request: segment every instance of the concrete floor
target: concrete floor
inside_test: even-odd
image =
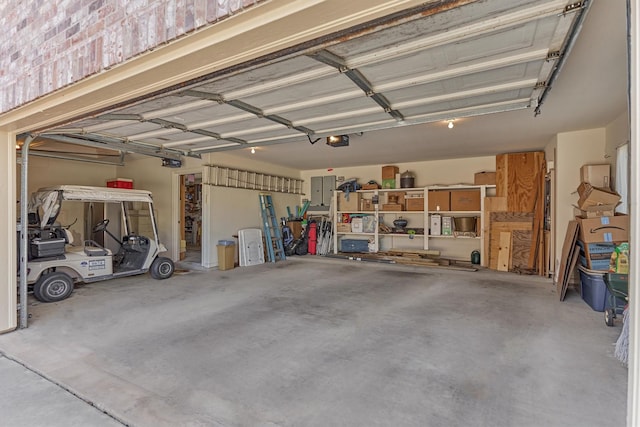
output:
[[[550,280],[484,271],[472,273],[331,260],[308,256],[272,264],[221,271],[193,271],[162,282],[141,276],[88,285],[77,289],[69,300],[53,304],[31,303],[31,328],[0,336],[0,352],[8,359],[18,361],[61,387],[35,377],[42,387],[55,388],[58,394],[73,398],[61,386],[87,401],[83,410],[95,411],[95,421],[84,425],[108,425],[113,421],[88,404],[97,407],[124,424],[139,426],[536,426],[584,426],[625,425],[627,369],[613,358],[614,345],[622,327],[606,328],[601,313],[594,312],[570,289],[567,301],[560,303]],[[47,426],[68,426],[76,411],[34,397],[28,388],[12,386],[13,398],[25,403],[0,405],[3,419],[16,420],[14,412],[49,413]],[[13,362],[0,358],[0,382],[13,384],[34,380],[34,373],[21,369],[21,380],[2,366]]]

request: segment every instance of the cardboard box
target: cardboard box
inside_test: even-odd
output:
[[[615,216],[615,205],[603,206],[598,206],[588,207],[584,210],[579,209],[578,207],[574,205],[574,215],[578,217],[585,218],[595,218],[605,216]]]
[[[496,172],[479,172],[474,174],[474,184],[477,185],[496,185]]]
[[[382,204],[382,210],[385,211],[403,211],[404,207],[403,205],[399,204],[391,204],[387,203],[389,204]]]
[[[355,212],[359,211],[360,205],[360,193],[350,192],[348,195],[348,201],[346,197],[346,193],[342,192],[338,192],[338,210],[344,212]]]
[[[388,192],[387,195],[387,203],[395,203],[399,204],[403,206],[405,205],[405,197],[406,193],[403,191],[395,191],[393,192]]]
[[[423,211],[424,209],[424,198],[406,198],[405,200],[406,210],[409,211]]]
[[[337,223],[337,232],[351,232],[351,223]]]
[[[381,177],[383,181],[385,180],[392,179],[395,181],[396,177],[396,174],[400,173],[399,172],[399,168],[396,166],[383,166],[382,169],[382,175]],[[394,188],[396,187],[391,187]]]
[[[385,189],[395,189],[396,187],[396,182],[395,178],[391,179],[383,179],[382,182],[382,188]]]
[[[452,235],[453,233],[453,219],[454,218],[446,216],[448,217],[442,217],[441,224],[442,222],[441,230],[441,234],[444,235]]]
[[[218,270],[229,270],[234,268],[235,258],[235,244],[233,245],[217,245],[218,259]]]
[[[442,227],[442,219],[441,215],[437,214],[435,214],[430,216],[430,235],[436,236],[441,235],[442,230],[441,225]]]
[[[372,184],[367,183],[367,184],[362,185],[362,189],[365,190],[379,189],[380,187],[380,185],[376,184],[378,183]]]
[[[590,184],[595,187],[610,189],[610,164],[595,164],[593,165],[583,165],[580,170],[580,174],[581,182],[586,182]]]
[[[576,218],[580,226],[580,240],[584,243],[598,243],[627,242],[629,238],[629,219],[628,215],[616,215],[616,216],[593,218]]]
[[[480,211],[481,207],[480,198],[480,190],[457,190],[455,191],[451,191],[451,196],[450,211]]]
[[[374,209],[374,205],[371,199],[367,199],[363,198],[360,200],[361,210],[362,211],[373,211]]]
[[[428,211],[450,211],[450,196],[451,192],[447,190],[430,190],[428,193]]]
[[[287,221],[286,224],[290,229],[294,238],[297,239],[301,237],[302,235],[302,221]]]
[[[579,199],[577,205],[579,209],[587,211],[587,208],[598,206],[603,206],[603,210],[610,210],[611,206],[616,207],[620,202],[621,196],[615,192],[600,188],[597,188],[586,182],[582,182],[578,188]]]

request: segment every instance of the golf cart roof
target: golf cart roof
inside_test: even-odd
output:
[[[43,196],[49,193],[57,192],[62,194],[62,200],[91,201],[118,202],[127,201],[152,203],[152,197],[151,192],[144,190],[124,189],[104,187],[69,185],[60,185],[38,189],[36,193],[41,193]]]

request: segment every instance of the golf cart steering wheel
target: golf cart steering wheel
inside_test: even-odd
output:
[[[109,219],[103,219],[94,226],[92,231],[95,233],[103,231],[105,231],[109,223]]]

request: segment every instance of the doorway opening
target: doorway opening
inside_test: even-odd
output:
[[[180,199],[181,228],[180,261],[201,265],[202,261],[202,173],[193,173],[180,176]]]

